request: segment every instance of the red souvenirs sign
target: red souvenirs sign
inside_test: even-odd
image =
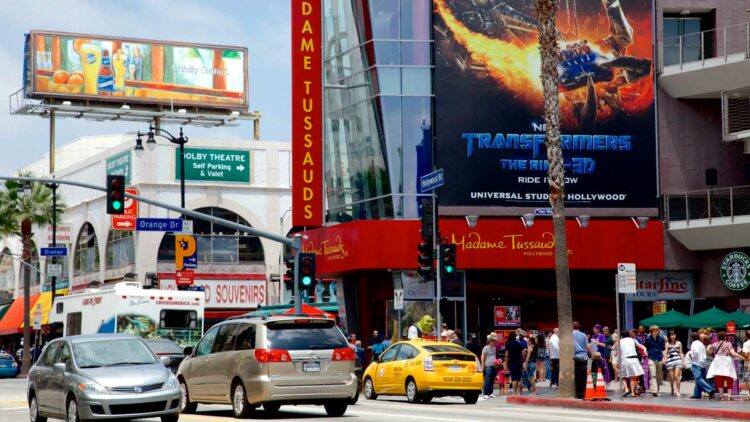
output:
[[[322,0],[291,0],[292,28],[291,38],[292,44],[292,220],[293,226],[310,227],[320,227],[323,223],[322,111],[322,37],[321,18]]]
[[[303,251],[317,253],[316,274],[327,275],[354,270],[375,269],[416,269],[417,246],[420,241],[420,223],[416,220],[387,221],[382,219],[351,222],[305,232],[306,238],[303,242]],[[440,219],[441,235],[457,245],[457,269],[553,269],[555,240],[551,219],[537,219],[532,227],[525,228],[519,219],[480,219],[476,228],[469,228],[464,219]],[[651,220],[645,229],[637,229],[629,219],[615,220],[590,221],[588,228],[580,228],[574,219],[566,222],[569,263],[571,269],[589,269],[614,270],[618,262],[634,262],[640,270],[664,269],[663,226],[659,220]]]

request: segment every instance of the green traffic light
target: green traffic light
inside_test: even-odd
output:
[[[454,267],[450,265],[447,265],[445,268],[445,272],[451,274],[449,273],[453,273],[454,269]]]
[[[312,283],[312,278],[308,276],[306,276],[302,278],[302,284],[305,286],[310,286]]]
[[[122,207],[122,202],[118,201],[113,201],[112,204],[112,208],[116,210],[120,210]]]

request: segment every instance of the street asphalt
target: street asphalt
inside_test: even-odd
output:
[[[436,399],[431,404],[409,404],[401,397],[380,397],[375,401],[370,401],[360,397],[358,404],[349,407],[344,418],[366,421],[380,421],[389,420],[447,422],[462,421],[484,421],[511,420],[515,422],[530,421],[580,422],[647,421],[662,420],[666,416],[644,413],[628,413],[579,409],[568,409],[506,404],[503,397],[481,400],[475,405],[465,405],[461,398],[451,397]],[[4,422],[26,422],[30,419],[25,397],[26,380],[21,378],[15,379],[0,379],[0,419]],[[262,410],[257,410],[252,419],[264,420],[289,421],[309,418],[321,421],[342,419],[327,417],[323,408],[316,406],[285,406],[275,415],[268,415]],[[181,416],[180,421],[234,421],[230,406],[209,405],[200,405],[197,414]],[[682,421],[687,422],[705,421],[705,418],[688,418],[669,416],[670,422]]]

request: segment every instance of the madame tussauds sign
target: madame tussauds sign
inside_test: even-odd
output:
[[[734,291],[741,291],[750,286],[750,258],[746,253],[735,251],[726,255],[722,261],[720,267],[720,276],[723,283],[727,289]]]

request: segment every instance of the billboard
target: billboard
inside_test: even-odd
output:
[[[521,310],[520,306],[494,306],[494,326],[521,326]]]
[[[445,170],[445,184],[440,193],[440,204],[451,206],[484,206],[549,207],[543,100],[535,2],[530,0],[496,0],[484,2],[467,2],[455,0],[435,0],[435,60],[437,167]],[[557,22],[559,54],[558,59],[561,138],[565,162],[566,206],[584,208],[655,208],[657,204],[656,150],[652,34],[652,1],[578,0],[560,3]]]
[[[248,109],[247,87],[248,51],[243,47],[189,44],[79,34],[32,31],[27,37],[25,68],[25,96],[38,99],[52,97],[93,100],[106,102],[164,104],[221,108]]]

